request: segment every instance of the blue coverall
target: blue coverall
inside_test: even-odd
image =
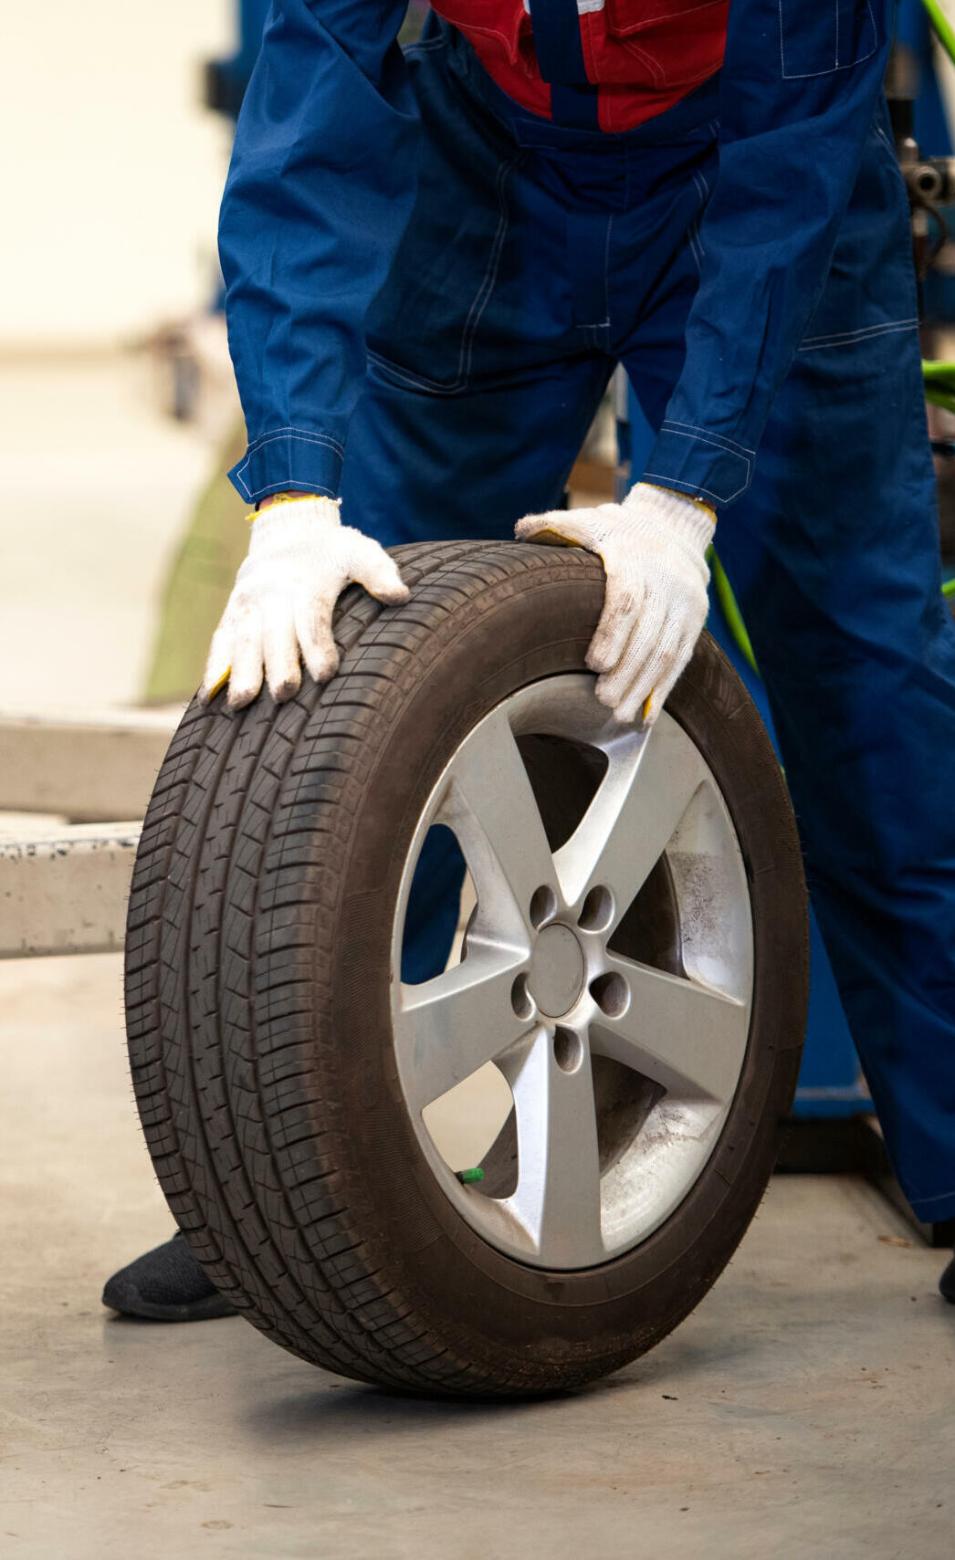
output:
[[[342,495],[347,521],[387,544],[445,536],[506,538],[521,515],[554,508],[614,365],[623,362],[656,437],[646,478],[707,499],[720,511],[718,541],[768,688],[820,923],[898,1175],[920,1217],[955,1217],[955,632],[942,603],[933,474],[924,414],[907,203],[882,100],[891,0],[732,0],[724,70],[667,112],[626,134],[609,135],[531,116],[493,84],[460,34],[435,17],[404,58],[395,43],[404,5],[332,0],[276,0],[243,109],[220,223],[230,339],[251,445],[231,477],[249,502],[285,489]],[[435,860],[430,908],[421,898],[412,949],[421,969],[441,960],[457,907],[442,862]],[[568,0],[531,0],[535,32]]]

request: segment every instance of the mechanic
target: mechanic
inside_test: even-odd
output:
[[[766,683],[805,851],[814,902],[898,1177],[922,1220],[955,1218],[955,633],[942,600],[933,470],[926,430],[909,216],[882,91],[892,20],[892,0],[437,0],[420,41],[402,54],[396,41],[406,6],[398,0],[275,0],[241,116],[219,226],[230,343],[250,441],[231,478],[255,512],[249,549],[208,657],[206,698],[228,682],[228,705],[294,695],[304,668],[320,682],[336,672],[332,608],[350,580],[391,604],[407,595],[387,546],[446,536],[560,541],[599,553],[607,574],[605,609],[588,657],[599,697],[621,722],[653,721],[692,652],[707,613],[707,552],[714,529]],[[622,504],[563,512],[566,478],[616,364],[624,364],[656,439],[643,477]],[[103,1299],[122,1312],[187,1319],[227,1311],[179,1236],[112,1278]],[[455,866],[433,858],[434,910],[415,931],[422,961],[441,969],[457,912]],[[941,1287],[955,1301],[955,1262]]]

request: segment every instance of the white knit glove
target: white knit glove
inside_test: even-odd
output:
[[[207,701],[229,680],[228,706],[237,710],[254,700],[261,690],[264,672],[272,698],[280,702],[291,697],[301,686],[301,658],[317,683],[328,681],[337,670],[339,657],[332,630],[333,613],[338,597],[350,582],[357,582],[380,601],[397,605],[409,595],[393,559],[375,540],[341,524],[338,501],[315,497],[276,502],[254,517],[249,551],[238,572],[234,588],[211,644],[200,697]]]
[[[599,555],[607,575],[604,609],[587,654],[587,664],[597,673],[596,694],[621,723],[634,723],[642,716],[644,725],[651,726],[691,656],[706,619],[709,573],[705,555],[713,535],[716,516],[710,508],[670,490],[639,482],[622,503],[528,517],[520,521],[515,530],[519,540],[581,546]]]

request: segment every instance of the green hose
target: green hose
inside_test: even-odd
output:
[[[733,641],[753,672],[760,677],[758,665],[744,621],[727,575],[712,547],[709,554],[715,591]],[[942,595],[946,598],[955,597],[955,577],[942,583]]]
[[[948,18],[940,0],[922,0],[939,41],[951,60],[955,63],[955,28]]]
[[[926,385],[925,396],[927,403],[940,407],[955,414],[955,392],[934,388],[930,385]]]
[[[758,666],[744,621],[727,575],[715,552],[711,547],[710,556],[714,585],[717,597],[733,639],[750,668],[758,676],[760,675]]]
[[[950,412],[955,412],[955,364],[948,362],[923,360],[922,367],[926,400],[931,404],[941,407]]]

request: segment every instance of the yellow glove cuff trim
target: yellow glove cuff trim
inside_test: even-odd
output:
[[[341,499],[330,499],[327,494],[305,493],[301,494],[281,494],[272,499],[268,507],[270,509],[282,504],[310,501],[320,499],[333,504],[340,509],[341,505]],[[252,524],[267,511],[255,508],[246,515],[247,523]]]
[[[688,501],[703,509],[710,517],[715,528],[717,521],[717,514],[710,504],[697,495],[689,494],[660,483],[647,483],[646,485],[655,487],[662,491],[669,493]]]

